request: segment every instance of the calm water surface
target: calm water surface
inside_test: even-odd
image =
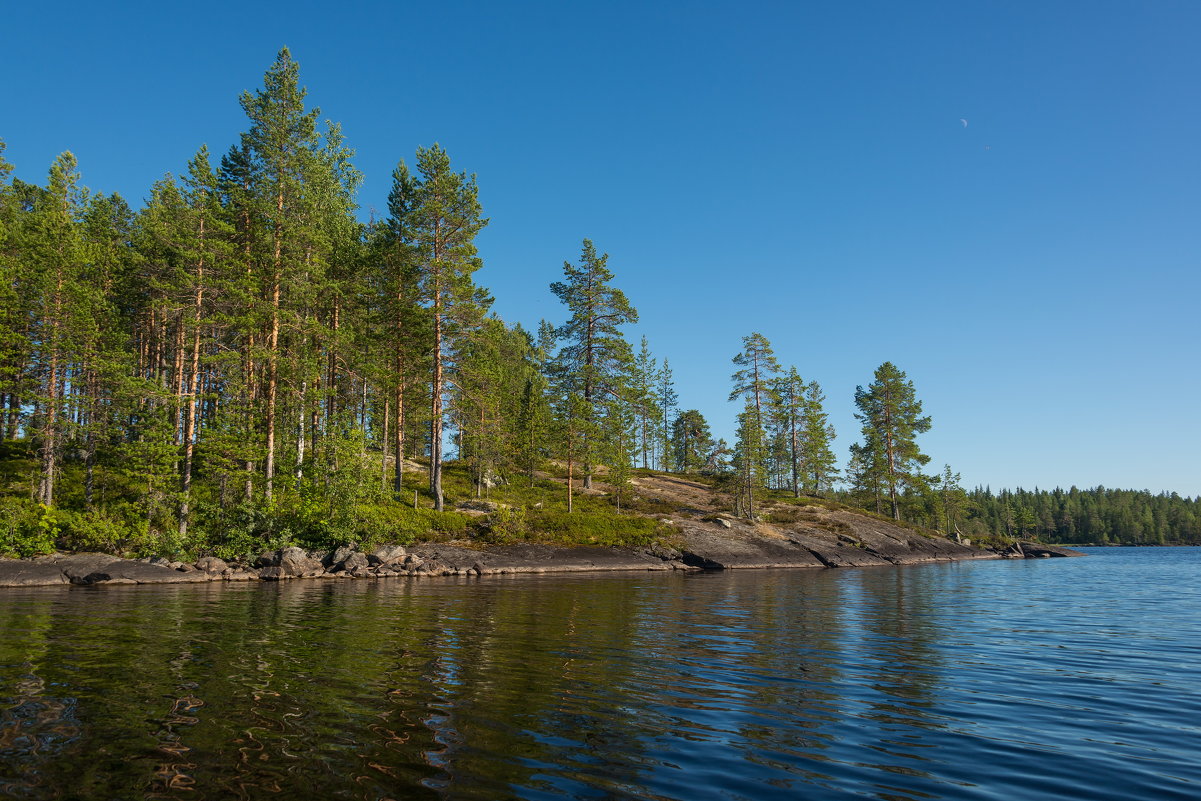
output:
[[[884,799],[1201,799],[1201,549],[1096,549],[1090,558],[970,563],[882,569],[327,582],[239,585],[0,590],[0,797],[105,799],[340,798],[816,799],[855,796]]]

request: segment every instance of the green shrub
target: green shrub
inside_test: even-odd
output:
[[[488,525],[480,537],[485,541],[494,544],[506,544],[523,541],[528,537],[529,525],[527,513],[524,507],[512,507],[502,506],[491,517]]]
[[[60,511],[24,498],[2,497],[0,501],[0,556],[19,557],[29,557],[54,552],[56,540],[60,532]]]
[[[108,509],[81,511],[61,511],[59,544],[64,550],[79,551],[99,551],[113,553],[134,552],[138,555],[160,555],[161,549],[157,543],[152,543],[148,522],[139,510],[127,504],[120,504]]]

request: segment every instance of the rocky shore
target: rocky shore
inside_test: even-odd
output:
[[[841,513],[850,517],[838,526],[822,518],[806,521],[809,525],[771,526],[718,517],[672,521],[683,532],[678,545],[642,548],[532,545],[526,544],[481,548],[463,544],[427,544],[407,548],[394,545],[365,550],[347,546],[330,551],[309,551],[292,547],[266,552],[251,562],[229,562],[210,556],[187,564],[157,557],[132,560],[96,553],[54,554],[26,560],[0,560],[0,587],[265,581],[320,578],[333,580],[631,570],[665,571],[680,570],[777,568],[833,568],[902,565],[975,559],[1036,558],[1083,555],[1069,549],[1022,542],[1002,552],[976,548],[939,537],[931,537],[861,515]]]

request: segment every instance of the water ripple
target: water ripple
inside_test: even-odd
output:
[[[998,562],[842,571],[753,571],[718,574],[543,577],[7,591],[0,606],[0,795],[17,798],[314,798],[739,799],[864,797],[878,799],[1190,799],[1201,797],[1200,553],[1194,549],[1108,549],[1086,559],[1026,563]]]

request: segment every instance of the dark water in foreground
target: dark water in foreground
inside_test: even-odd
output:
[[[753,571],[691,575],[621,575],[148,587],[0,590],[0,798],[531,798],[809,799],[854,795],[883,799],[1201,799],[1201,549],[1107,549],[1086,558],[835,571]]]

